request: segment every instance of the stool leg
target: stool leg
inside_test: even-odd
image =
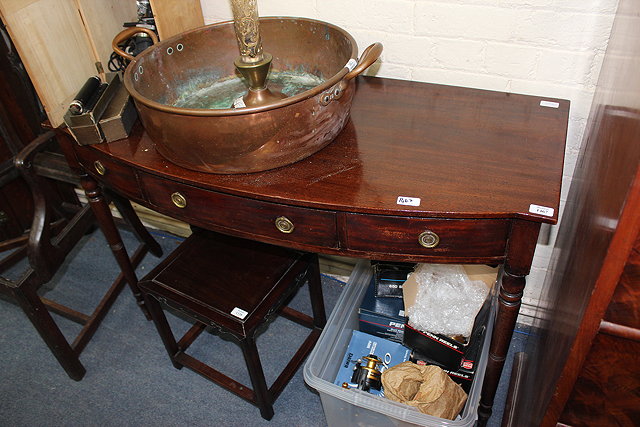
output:
[[[256,405],[259,407],[261,415],[264,419],[269,420],[273,417],[274,413],[272,405],[272,400],[268,390],[257,348],[253,337],[249,337],[241,340],[240,344],[249,373],[256,399]]]
[[[152,320],[157,330],[174,367],[177,369],[181,369],[183,365],[176,362],[174,356],[178,353],[179,348],[170,327],[161,305],[153,295],[145,294],[145,304],[149,311]]]
[[[314,257],[309,263],[310,266],[308,272],[308,283],[314,322],[314,327],[322,329],[326,325],[326,314],[324,304],[318,258],[317,254],[310,254]]]

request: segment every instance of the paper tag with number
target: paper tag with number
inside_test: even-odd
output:
[[[248,314],[248,312],[237,307],[235,307],[231,312],[232,315],[241,319],[244,319]]]
[[[400,205],[415,206],[420,206],[421,200],[422,199],[414,197],[398,196],[396,204]]]
[[[529,212],[532,213],[546,216],[551,217],[553,217],[554,213],[554,209],[549,207],[546,207],[534,204],[531,204],[529,208]]]

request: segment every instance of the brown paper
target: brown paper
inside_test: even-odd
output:
[[[467,400],[467,395],[440,367],[432,365],[419,365],[406,361],[382,372],[382,381],[385,397],[398,402],[407,404],[415,407],[423,413],[442,418],[453,420],[459,414]]]

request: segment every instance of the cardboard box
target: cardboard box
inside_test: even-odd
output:
[[[378,366],[381,373],[386,369],[408,360],[410,356],[411,351],[399,343],[354,330],[350,341],[339,368],[334,384],[341,386],[345,383],[348,388],[357,388],[357,384],[352,382],[355,367],[359,359],[371,355],[375,355],[385,363]],[[372,394],[380,396],[384,396],[383,389],[379,390],[372,388],[366,391]]]
[[[488,293],[487,299],[476,317],[471,335],[467,340],[462,337],[456,338],[415,329],[407,323],[405,327],[403,341],[404,345],[420,353],[448,370],[457,371],[462,363],[473,337],[481,333],[486,327],[490,310],[492,292]],[[482,280],[491,290],[495,283],[499,269],[481,265],[463,265],[470,280]],[[414,276],[410,276],[403,286],[405,307],[412,307],[417,296],[418,286]]]
[[[416,263],[391,262],[377,261],[371,261],[374,273],[375,285],[375,297],[390,297],[403,298],[402,287],[408,276],[414,270]]]
[[[359,325],[359,330],[366,333],[400,343],[403,342],[404,329],[406,321],[404,313],[404,303],[403,299],[395,298],[380,298],[375,296],[375,279],[371,279],[358,311]]]

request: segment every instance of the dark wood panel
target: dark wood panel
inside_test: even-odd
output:
[[[13,156],[23,147],[27,145],[38,133],[43,115],[31,83],[7,34],[4,24],[0,21],[0,36],[4,40],[0,45],[0,165],[10,168]],[[20,177],[0,188],[0,240],[17,236],[30,226],[33,210],[31,194],[26,184]],[[9,175],[16,176],[14,172],[7,169]],[[3,178],[8,179],[6,174]]]
[[[495,258],[504,257],[510,221],[506,220],[453,220],[412,218],[392,216],[382,216],[346,214],[347,248],[357,250],[371,250],[374,244],[378,247],[380,252],[395,253],[408,253],[433,256],[444,256],[478,258]],[[419,242],[419,236],[426,231],[434,233],[438,236],[439,242],[434,248],[422,247]]]
[[[520,406],[515,426],[526,420],[534,425],[554,426],[568,397],[619,280],[640,225],[640,219],[635,213],[640,207],[640,198],[628,193],[630,186],[637,178],[640,147],[636,142],[640,134],[640,112],[633,112],[625,108],[601,107],[593,124],[594,132],[586,146],[588,150],[582,154],[570,192],[565,213],[566,220],[560,229],[552,261],[551,276],[547,279],[542,298],[550,304],[548,308],[549,318],[540,321],[541,332],[539,339],[531,340],[527,349],[532,364],[523,380],[529,384],[519,392],[523,395],[540,396],[534,399],[517,398]]]
[[[182,219],[191,224],[240,233],[248,236],[263,237],[271,241],[276,240],[284,242],[297,243],[330,248],[338,247],[335,212],[331,212],[258,201],[206,190],[176,182],[164,180],[150,174],[140,174],[140,180],[151,207],[175,218]],[[285,217],[293,224],[293,230],[289,233],[282,232],[276,226],[276,218]],[[172,200],[173,193],[180,193],[187,204],[183,207],[176,206]]]
[[[623,272],[610,304],[605,315],[605,319],[610,322],[620,324],[629,327],[640,329],[640,254],[635,248],[631,253]]]
[[[126,196],[135,200],[142,200],[142,190],[137,178],[136,172],[131,168],[113,160],[110,156],[105,155],[100,152],[96,152],[78,151],[78,160],[85,170],[97,179],[102,182],[113,188],[118,188],[119,192]]]
[[[560,421],[571,426],[616,426],[635,427],[640,425],[640,369],[640,342],[635,342],[602,334],[598,334],[594,340],[593,345],[577,379],[571,396],[566,405]]]

